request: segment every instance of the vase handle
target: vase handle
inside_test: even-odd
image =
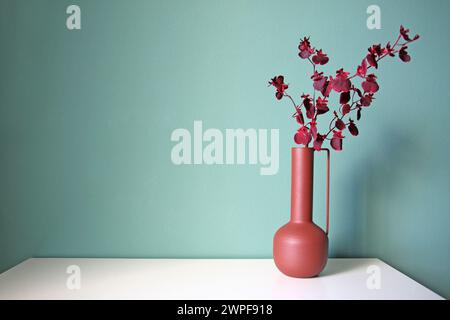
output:
[[[327,199],[326,204],[326,235],[328,235],[329,231],[329,206],[330,202],[329,198],[330,182],[330,150],[326,148],[322,148],[318,151],[326,151],[327,155],[327,182],[326,189],[327,187],[326,195]]]

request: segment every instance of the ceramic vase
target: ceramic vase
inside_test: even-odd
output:
[[[328,149],[321,149],[318,151],[325,151],[327,155],[327,179],[326,212],[326,231],[323,230],[313,222],[313,191],[314,155],[317,151],[312,148],[292,148],[291,153],[292,168],[291,173],[291,208],[290,221],[279,229],[274,236],[273,251],[274,260],[276,265],[281,272],[289,276],[299,278],[307,278],[319,275],[327,263],[328,251],[329,202],[329,195],[330,153]]]

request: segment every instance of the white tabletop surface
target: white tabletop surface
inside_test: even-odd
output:
[[[287,277],[278,271],[272,259],[101,259],[79,258],[31,258],[0,275],[0,299],[189,299],[312,299],[441,299],[443,298],[378,259],[329,259],[327,266],[319,277],[308,279],[299,279]]]

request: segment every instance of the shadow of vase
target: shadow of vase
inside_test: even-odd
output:
[[[363,159],[358,160],[357,164],[347,176],[343,203],[349,206],[340,210],[341,219],[346,222],[346,237],[340,237],[335,247],[334,254],[339,257],[380,257],[386,247],[392,244],[390,235],[396,232],[395,227],[391,222],[408,218],[403,216],[405,212],[396,212],[397,216],[391,221],[391,206],[398,192],[408,188],[404,177],[414,173],[420,165],[424,154],[417,154],[420,145],[416,139],[412,140],[413,135],[391,129],[385,133],[384,143],[373,148]]]

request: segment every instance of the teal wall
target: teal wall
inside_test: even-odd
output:
[[[311,66],[297,58],[297,45],[301,35],[311,35],[313,44],[324,49],[332,58],[326,69],[330,74],[342,66],[353,71],[370,44],[393,39],[402,23],[421,34],[421,40],[410,48],[411,64],[384,60],[378,73],[381,89],[373,106],[364,114],[360,124],[360,137],[346,139],[343,153],[332,153],[331,257],[379,257],[446,297],[450,299],[449,136],[450,111],[449,102],[449,1],[375,1],[381,7],[382,30],[366,29],[366,8],[374,1],[99,1],[15,1],[0,0],[0,269],[4,270],[29,256],[129,257],[220,257],[253,258],[271,256],[273,234],[289,217],[290,149],[296,124],[290,119],[291,107],[287,101],[275,102],[273,88],[267,88],[267,80],[276,74],[285,74],[294,96],[311,87],[307,76]],[[172,131],[177,128],[192,128],[194,120],[202,120],[205,128],[280,128],[280,170],[276,176],[260,176],[258,166],[174,166],[170,159]],[[318,157],[316,164],[315,220],[322,226],[324,221],[324,160]],[[80,4],[82,12],[82,31],[68,31],[65,26],[67,5]]]

